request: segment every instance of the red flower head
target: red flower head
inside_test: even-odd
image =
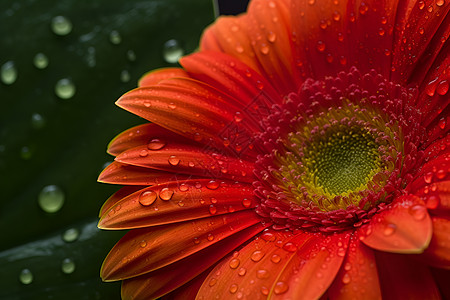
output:
[[[100,229],[132,229],[116,245],[105,260],[101,273],[105,281],[123,280],[122,295],[124,299],[153,299],[161,296],[206,299],[326,299],[437,299],[450,296],[448,288],[450,261],[450,154],[449,121],[450,33],[449,1],[435,1],[253,0],[246,14],[236,17],[221,17],[204,32],[199,52],[180,59],[181,67],[148,72],[140,81],[140,87],[122,96],[117,105],[151,122],[126,130],[112,141],[108,150],[116,159],[99,177],[102,182],[126,185],[105,203],[101,211]]]

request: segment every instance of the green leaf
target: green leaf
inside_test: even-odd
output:
[[[104,165],[113,159],[105,153],[107,143],[119,132],[145,121],[115,107],[114,102],[123,93],[135,87],[140,76],[152,69],[174,65],[167,62],[164,56],[165,43],[170,40],[176,41],[185,54],[196,50],[202,30],[214,19],[211,0],[130,0],[126,1],[112,0],[78,1],[23,0],[19,1],[0,1],[0,76],[0,137],[0,227],[3,231],[0,247],[0,299],[119,299],[119,284],[102,283],[98,277],[101,263],[111,247],[125,232],[104,232],[96,229],[97,215],[102,204],[118,187],[101,184],[95,182]],[[39,194],[49,185],[58,187],[62,193],[55,195],[64,201],[62,207],[53,213],[46,212],[38,205]],[[75,85],[75,95],[64,100],[55,93],[55,86],[60,79],[67,79]],[[58,35],[52,29],[52,22],[58,21],[58,16],[64,16],[73,26],[67,35]],[[72,227],[81,233],[76,241],[66,243],[62,238],[63,232]],[[23,269],[30,269],[34,279],[28,284],[20,283],[19,276]],[[75,270],[67,274],[62,271],[61,265],[66,258],[75,263]],[[11,83],[4,77],[11,66],[17,71],[17,78]],[[49,62],[45,68],[33,62],[44,54]]]

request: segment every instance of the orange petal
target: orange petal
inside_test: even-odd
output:
[[[371,248],[382,251],[397,253],[421,253],[429,244],[432,233],[432,223],[426,207],[423,201],[418,197],[411,195],[407,195],[397,199],[384,210],[374,216],[368,225],[361,227],[360,231],[363,237],[362,242]]]
[[[358,235],[353,235],[350,241],[349,249],[339,272],[329,290],[329,296],[331,300],[340,299],[381,299],[381,290],[373,251],[369,248],[360,242]]]
[[[339,268],[345,254],[348,238],[343,235],[338,235],[327,237],[317,234],[300,233],[293,237],[290,233],[270,230],[263,233],[260,238],[255,240],[223,261],[212,271],[199,291],[198,296],[208,300],[217,294],[224,295],[232,294],[239,298],[258,299],[277,298],[290,299],[312,299],[320,297],[331,283]]]
[[[201,82],[189,79],[175,78],[162,82],[156,86],[139,88],[125,94],[117,101],[117,105],[148,120],[186,137],[207,144],[212,142],[217,146],[223,147],[224,140],[231,134],[239,133],[239,138],[250,142],[253,137],[254,133],[242,123],[237,123],[234,118],[237,112],[241,112],[243,108],[239,101]]]
[[[206,179],[200,180],[190,180],[171,182],[153,187],[149,187],[138,191],[125,197],[119,201],[114,200],[114,205],[105,204],[110,208],[101,212],[103,212],[98,226],[103,229],[126,229],[152,226],[202,218],[253,208],[256,203],[252,200],[253,196],[253,190],[250,184],[236,184],[232,182],[217,182]],[[210,185],[213,181],[214,186]]]
[[[397,18],[397,26],[394,28],[396,36],[396,44],[392,53],[393,57],[392,65],[395,69],[392,79],[396,81],[404,82],[411,76],[418,76],[423,78],[435,57],[443,45],[442,38],[448,38],[449,28],[449,22],[447,14],[450,8],[450,4],[446,1],[442,2],[442,5],[436,5],[435,2],[427,1],[411,1],[410,3],[415,5],[401,9],[407,5],[400,4],[400,9]],[[439,32],[439,28],[442,24],[444,29]],[[421,72],[413,70],[418,66]],[[422,82],[420,78],[418,82]],[[421,63],[419,66],[416,64]]]
[[[184,144],[178,144],[175,140],[158,150],[148,150],[148,146],[141,146],[127,150],[116,157],[116,161],[126,164],[170,172],[177,174],[195,175],[208,178],[211,177],[218,179],[230,179],[248,182],[253,182],[253,163],[230,155],[226,155],[222,154],[216,150],[204,147],[202,148],[195,146]]]
[[[257,0],[251,2],[247,14],[237,17],[223,17],[218,19],[216,23],[206,30],[202,40],[201,49],[206,50],[221,51],[235,57],[271,81],[279,93],[284,96],[291,92],[296,92],[298,88],[298,78],[293,72],[291,49],[289,32],[290,28],[289,1],[279,1]]]
[[[251,108],[250,105],[255,102],[255,98],[262,94],[271,100],[270,106],[265,108],[269,110],[274,103],[280,104],[283,100],[273,88],[270,82],[248,66],[237,59],[226,54],[209,51],[203,51],[181,58],[180,63],[192,77],[202,81],[223,91],[225,91],[234,98],[239,100],[244,107]]]
[[[143,75],[140,79],[138,85],[140,87],[150,86],[158,84],[160,81],[171,78],[189,78],[189,76],[183,69],[179,68],[162,68],[164,69],[159,69],[153,70]]]
[[[408,256],[383,252],[375,252],[376,260],[382,291],[382,300],[395,300],[399,299],[418,300],[426,299],[435,300],[441,299],[439,291],[428,267],[409,258]]]
[[[110,197],[107,200],[100,209],[99,216],[100,217],[108,210],[119,201],[120,201],[125,197],[135,192],[144,188],[146,188],[143,186],[127,186],[123,187],[115,193]]]
[[[139,125],[131,128],[117,135],[108,145],[108,153],[114,156],[118,155],[124,151],[142,145],[148,145],[149,149],[161,149],[171,140],[176,140],[185,143],[192,143],[192,141],[164,128],[152,123],[146,123],[148,124]]]
[[[176,173],[167,172],[124,164],[115,161],[103,170],[98,179],[99,182],[113,184],[128,185],[151,186],[168,182],[181,180],[185,180],[191,177],[191,175],[175,174]]]
[[[433,227],[433,233],[431,241],[427,249],[422,254],[418,255],[419,259],[424,263],[438,268],[443,268],[450,269],[450,218],[432,217]]]
[[[208,247],[172,264],[147,274],[142,275],[138,277],[130,279],[124,281],[122,287],[122,295],[123,299],[155,299],[177,288],[183,284],[190,285],[192,282],[185,283],[203,272],[224,256],[229,253],[249,239],[253,237],[261,231],[267,226],[258,223]],[[180,299],[191,299],[185,295]],[[203,280],[200,284],[204,282],[204,277],[200,276]]]
[[[141,229],[136,229],[129,232],[115,245],[106,258],[102,266],[101,273],[101,277],[106,281],[110,281],[121,280],[141,275],[158,269],[178,261],[246,228],[247,228],[261,221],[253,211],[244,211],[186,222]]]
[[[395,25],[396,7],[396,1],[361,0],[353,1],[340,1],[318,0],[312,1],[294,0],[291,9],[294,15],[293,22],[293,33],[295,45],[295,58],[299,63],[300,73],[305,77],[321,78],[336,74],[342,70],[347,70],[353,66],[357,67],[364,74],[372,69],[388,78],[391,71],[390,66],[393,38],[393,29]]]

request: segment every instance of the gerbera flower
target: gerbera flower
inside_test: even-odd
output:
[[[385,1],[253,0],[246,14],[236,17],[221,17],[203,33],[199,52],[180,59],[181,67],[153,71],[143,77],[138,88],[122,96],[117,105],[151,122],[127,130],[113,140],[107,149],[116,159],[100,176],[100,182],[126,185],[107,201],[101,210],[100,229],[131,229],[113,248],[103,264],[101,275],[105,281],[123,280],[122,295],[123,299],[151,299],[166,295],[170,298],[227,299],[314,299],[322,297],[333,299],[435,299],[448,296],[450,259],[449,102],[450,46],[448,39],[450,30],[449,1]]]

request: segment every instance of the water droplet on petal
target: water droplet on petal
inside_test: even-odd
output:
[[[27,284],[25,285],[31,284],[33,280],[33,276],[32,272],[28,269],[24,269],[20,272],[19,279],[22,284]]]
[[[69,99],[73,97],[76,91],[76,90],[75,86],[71,80],[67,78],[63,78],[58,81],[55,86],[55,92],[58,97],[62,99]]]
[[[436,5],[440,7],[444,5],[445,1],[443,0],[436,0]]]
[[[74,261],[69,258],[65,258],[62,262],[61,267],[61,271],[62,269],[63,273],[68,274],[73,273],[75,270],[75,265]]]
[[[342,257],[345,256],[346,252],[346,249],[342,248],[338,248],[338,250],[337,255]]]
[[[73,242],[77,240],[79,236],[79,232],[78,230],[74,228],[69,228],[71,229],[68,229],[63,233],[62,238],[65,242]]]
[[[346,284],[350,283],[351,279],[348,273],[347,273],[342,277],[342,281],[345,285]]]
[[[235,269],[239,266],[240,262],[240,260],[236,258],[233,258],[229,263],[229,265],[231,269]]]
[[[294,244],[290,242],[287,243],[283,245],[283,249],[289,252],[293,252],[297,251],[297,246]]]
[[[323,52],[326,48],[325,43],[322,41],[318,41],[317,43],[317,47],[316,45],[318,51],[321,52]]]
[[[148,151],[144,149],[140,151],[139,155],[140,157],[144,157],[148,156]]]
[[[245,268],[241,267],[238,271],[238,275],[240,276],[244,276],[246,274],[247,270]]]
[[[174,155],[171,155],[168,160],[168,161],[172,166],[176,166],[180,163],[180,159]]]
[[[420,6],[418,6],[421,11],[425,6],[425,5],[424,1],[419,1],[418,4]]]
[[[72,30],[72,24],[69,19],[63,16],[57,16],[52,19],[51,24],[51,28],[54,33],[58,35],[63,36],[69,34]]]
[[[157,196],[156,192],[149,190],[151,191],[145,191],[140,194],[139,199],[139,203],[144,206],[148,206],[154,203],[157,197]]]
[[[273,256],[272,254],[271,260],[272,262],[277,264],[281,261],[281,257],[279,255],[275,254]]]
[[[176,109],[177,106],[173,103],[169,103],[168,106],[169,108],[173,110]]]
[[[429,196],[427,200],[426,205],[428,209],[436,209],[438,206],[440,202],[440,199],[438,197],[434,196]]]
[[[387,224],[386,224],[384,228],[383,233],[386,236],[390,236],[394,234],[396,230],[396,225],[391,223]]]
[[[215,215],[217,213],[217,209],[214,205],[210,205],[209,210],[210,214]]]
[[[427,183],[431,183],[433,175],[433,173],[431,172],[429,172],[425,174],[424,177],[424,181]]]
[[[34,66],[39,69],[44,69],[48,66],[49,62],[49,61],[46,55],[42,53],[37,53],[34,57],[33,62]]]
[[[260,48],[260,52],[263,54],[267,55],[269,53],[270,49],[264,42],[263,44],[261,44]]]
[[[269,294],[269,289],[267,287],[263,286],[261,288],[261,293],[266,296]]]
[[[287,283],[282,281],[278,281],[280,282],[277,282],[274,288],[274,293],[278,295],[287,292],[287,291],[289,287]]]
[[[166,144],[166,142],[157,138],[153,138],[155,139],[150,140],[147,146],[148,149],[151,150],[159,150],[163,148]]]
[[[160,191],[159,196],[162,200],[163,200],[167,201],[171,199],[174,193],[173,191],[168,188],[164,188]]]
[[[264,256],[265,255],[262,251],[258,250],[257,250],[253,252],[251,256],[251,260],[255,262],[257,262],[261,260]]]
[[[260,279],[265,279],[269,277],[269,273],[268,271],[264,269],[259,269],[261,270],[257,270],[256,277]]]
[[[208,234],[207,239],[210,241],[214,240],[214,235],[212,234]]]
[[[367,12],[369,8],[363,1],[360,6],[359,11],[361,15],[365,15]]]
[[[1,67],[0,72],[1,80],[4,84],[8,85],[12,84],[16,81],[17,77],[17,71],[15,67],[15,65],[13,61],[6,61]]]
[[[449,89],[449,82],[446,80],[440,81],[436,88],[436,92],[440,95],[442,96],[446,94],[448,94],[447,93]]]
[[[209,189],[213,190],[217,189],[220,185],[220,182],[218,181],[212,180],[208,182],[206,186]]]
[[[144,240],[142,240],[139,245],[141,248],[145,248],[147,246],[147,242]]]
[[[212,278],[209,282],[209,286],[211,286],[211,287],[215,285],[217,283],[217,279],[216,278]]]
[[[277,37],[275,33],[271,31],[267,34],[267,40],[272,43],[276,41],[276,37]]]
[[[54,213],[60,210],[64,204],[65,196],[62,190],[58,186],[54,185],[49,185],[44,187],[41,191],[38,196],[38,203],[42,210],[49,213]]]
[[[112,44],[116,45],[120,44],[122,40],[121,36],[119,32],[115,30],[112,30],[109,35],[109,39]]]
[[[422,205],[415,205],[411,207],[410,207],[409,211],[415,220],[420,221],[424,220],[428,214],[426,207]]]
[[[184,51],[178,41],[174,39],[172,39],[167,41],[164,45],[163,52],[163,56],[166,62],[171,63],[177,63],[180,58],[184,55]]]
[[[442,179],[446,177],[447,173],[448,172],[444,169],[440,169],[436,172],[436,176],[438,179]]]
[[[230,287],[229,292],[233,294],[236,293],[237,289],[238,291],[238,286],[236,284],[232,284]]]

